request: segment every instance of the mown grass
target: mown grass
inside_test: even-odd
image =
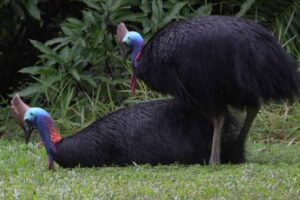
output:
[[[0,141],[0,199],[298,199],[300,195],[300,137],[299,133],[300,103],[288,104],[270,104],[262,108],[253,125],[250,135],[247,150],[248,163],[240,165],[205,166],[193,165],[189,166],[177,165],[152,167],[148,165],[123,167],[110,167],[86,169],[64,169],[57,166],[54,172],[47,170],[47,157],[44,149],[37,144],[38,138],[28,145],[23,142],[23,132],[14,120],[10,117],[8,108],[3,108],[0,116],[2,137]],[[121,107],[125,107],[147,99],[131,98],[119,106],[110,103],[106,105],[97,100],[98,94],[94,99],[86,99],[71,105],[61,101],[62,107],[52,106],[47,106],[47,110],[51,112],[56,124],[63,135],[72,134],[87,126],[97,118]],[[243,115],[237,115],[241,122]],[[65,99],[73,99],[71,92],[70,97]]]
[[[1,140],[0,145],[0,199],[298,199],[300,195],[300,145],[272,144],[266,145],[250,143],[247,148],[248,163],[240,165],[206,166],[194,165],[187,166],[183,165],[159,166],[139,165],[124,167],[82,168],[70,169],[64,169],[57,166],[55,171],[48,171],[46,153],[35,143],[25,144],[21,142],[10,142]]]
[[[205,166],[195,165],[188,166],[178,165],[152,167],[148,165],[139,166],[117,167],[63,169],[56,165],[56,171],[47,171],[47,158],[44,148],[39,146],[37,137],[28,146],[23,143],[23,132],[9,115],[2,115],[4,136],[0,142],[0,199],[298,199],[300,195],[300,137],[299,132],[300,106],[298,102],[292,105],[271,104],[262,108],[253,125],[248,142],[247,153],[248,162],[241,165]],[[60,126],[62,134],[72,134],[90,123],[98,116],[104,115],[118,108],[113,105],[108,110],[102,110],[100,114],[97,109],[90,109],[94,113],[92,117],[83,116],[83,121],[72,122],[68,117],[74,113],[80,113],[81,104],[67,108],[68,114],[64,117],[60,117],[60,112],[53,111],[57,125],[69,125],[65,127]]]

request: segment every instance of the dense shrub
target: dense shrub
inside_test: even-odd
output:
[[[29,97],[33,105],[46,107],[54,114],[58,124],[71,132],[72,128],[88,124],[98,116],[113,110],[117,106],[123,106],[136,101],[145,100],[158,97],[163,98],[159,95],[147,90],[147,87],[139,81],[136,97],[130,97],[128,88],[129,80],[130,63],[124,60],[115,41],[116,26],[121,22],[126,22],[129,28],[141,32],[147,40],[159,29],[169,22],[195,16],[201,16],[214,14],[233,15],[249,18],[262,23],[275,33],[285,48],[296,57],[300,55],[297,49],[300,45],[298,32],[299,28],[300,5],[298,1],[290,1],[278,0],[266,2],[262,0],[228,1],[211,1],[159,0],[144,0],[140,1],[134,0],[84,0],[82,1],[65,1],[69,2],[80,2],[80,13],[71,15],[76,17],[59,18],[59,27],[55,33],[56,37],[45,42],[38,40],[30,40],[31,44],[40,52],[38,60],[31,66],[22,68],[20,72],[31,76],[33,80],[24,85],[20,85],[19,93],[24,97]],[[27,7],[29,15],[36,20],[40,20],[40,13],[36,6],[34,12]],[[43,10],[42,1],[32,0],[33,4]],[[7,0],[4,2],[14,2]]]

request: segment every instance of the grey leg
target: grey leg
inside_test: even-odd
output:
[[[244,143],[246,139],[251,126],[253,122],[256,117],[259,110],[259,107],[247,107],[246,110],[246,117],[244,121],[243,125],[240,131],[237,139],[239,140],[237,141]]]
[[[212,146],[211,153],[210,157],[209,164],[213,165],[217,165],[221,163],[221,147],[222,131],[224,123],[225,116],[221,116],[218,118],[214,118],[213,121],[214,128]]]

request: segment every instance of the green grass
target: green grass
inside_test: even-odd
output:
[[[21,142],[2,141],[0,143],[0,199],[298,199],[300,195],[300,145],[274,144],[265,145],[259,144],[249,144],[247,150],[248,163],[240,165],[204,166],[194,165],[149,166],[149,165],[121,167],[63,169],[56,165],[56,171],[47,171],[47,159],[45,150],[34,143],[27,145]]]

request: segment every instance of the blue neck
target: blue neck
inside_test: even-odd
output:
[[[56,150],[56,144],[52,143],[51,138],[51,134],[49,128],[50,126],[50,128],[54,127],[52,120],[47,117],[40,117],[37,122],[37,127],[36,127],[39,133],[41,139],[45,147],[48,157],[49,162],[53,162],[53,157]]]
[[[141,53],[143,47],[143,43],[141,41],[140,43],[134,44],[132,53],[131,54],[131,60],[134,68],[137,68],[137,63],[136,59],[139,53]]]

